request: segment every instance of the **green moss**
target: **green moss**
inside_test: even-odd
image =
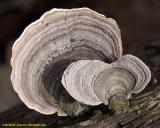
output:
[[[116,95],[112,97],[111,98],[109,104],[109,109],[115,112],[116,113],[120,113],[124,111],[128,110],[129,106],[129,102],[128,98],[127,100],[125,96],[121,95]]]

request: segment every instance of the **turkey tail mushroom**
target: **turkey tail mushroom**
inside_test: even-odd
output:
[[[95,61],[95,63],[102,63],[106,66],[105,62],[112,62],[116,60],[122,56],[122,48],[120,32],[119,28],[115,21],[87,8],[81,8],[79,9],[52,9],[51,11],[47,12],[38,20],[32,23],[26,28],[22,34],[16,41],[13,46],[12,53],[11,64],[12,68],[11,79],[14,89],[18,94],[20,98],[29,108],[34,109],[39,112],[45,114],[52,114],[56,112],[60,115],[77,115],[89,107],[76,101],[70,96],[61,83],[61,78],[66,67],[73,62],[79,60],[99,60],[104,61],[104,62]],[[97,104],[101,101],[97,100],[92,102],[95,104]],[[67,86],[67,91],[69,88]],[[95,96],[96,100],[98,98]],[[89,68],[88,66],[85,68]],[[98,70],[95,72],[99,72]],[[76,79],[80,77],[75,78]]]
[[[151,73],[149,69],[141,60],[134,56],[130,55],[125,55],[115,62],[114,62],[110,64],[105,63],[99,60],[80,60],[73,63],[68,66],[64,73],[62,78],[62,82],[68,93],[78,101],[88,105],[97,105],[103,103],[107,105],[109,104],[109,107],[118,113],[119,112],[127,109],[129,104],[127,98],[129,98],[132,92],[133,93],[138,93],[144,89],[144,88],[148,83],[150,79],[151,75]]]

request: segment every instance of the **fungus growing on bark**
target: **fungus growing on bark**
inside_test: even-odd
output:
[[[124,106],[128,106],[128,101],[126,98],[132,93],[138,93],[146,86],[150,79],[150,71],[146,65],[139,59],[131,55],[126,55],[122,57],[122,47],[120,30],[115,21],[87,8],[80,8],[78,9],[53,9],[47,12],[38,20],[32,23],[27,27],[19,38],[18,38],[13,46],[11,62],[12,68],[11,80],[15,91],[17,92],[21,100],[30,108],[44,114],[52,114],[56,112],[60,115],[78,115],[89,108],[89,105],[97,105],[101,103],[108,104],[109,102],[109,106],[117,111]],[[120,107],[113,105],[118,101],[123,101],[119,103]],[[117,99],[118,96],[120,100]]]

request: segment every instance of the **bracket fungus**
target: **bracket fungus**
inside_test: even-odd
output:
[[[149,68],[139,59],[131,55],[126,55],[122,56],[122,45],[120,31],[119,27],[115,21],[87,8],[79,8],[77,9],[53,9],[47,12],[38,20],[30,24],[16,41],[13,46],[11,62],[12,68],[11,79],[14,90],[17,92],[21,100],[30,108],[44,114],[52,114],[56,112],[60,115],[78,115],[89,108],[89,107],[103,103],[110,106],[110,108],[119,111],[124,107],[128,106],[128,97],[133,93],[138,93],[143,90],[149,81],[151,76]]]
[[[128,107],[129,104],[127,98],[131,97],[131,93],[138,93],[143,90],[149,81],[150,77],[150,71],[149,69],[141,60],[134,56],[130,55],[124,55],[116,61],[110,64],[103,62],[99,60],[81,60],[74,62],[68,66],[66,70],[65,70],[62,78],[62,82],[64,86],[71,96],[75,98],[76,100],[85,104],[92,105],[98,105],[102,103],[107,104],[105,105],[110,105],[109,107],[113,109],[117,112],[121,112],[119,111],[124,110]]]

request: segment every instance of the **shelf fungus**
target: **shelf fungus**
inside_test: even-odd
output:
[[[128,107],[128,97],[130,97],[131,93],[138,93],[142,91],[149,82],[151,75],[149,68],[139,59],[131,55],[126,55],[122,56],[122,45],[120,31],[119,27],[115,21],[87,8],[80,8],[78,9],[53,9],[47,12],[38,20],[30,24],[16,41],[13,46],[11,62],[12,68],[11,79],[14,89],[18,94],[21,100],[30,108],[44,114],[52,114],[57,112],[60,116],[71,115],[79,115],[88,110],[91,106],[95,106],[103,103],[118,112]]]

